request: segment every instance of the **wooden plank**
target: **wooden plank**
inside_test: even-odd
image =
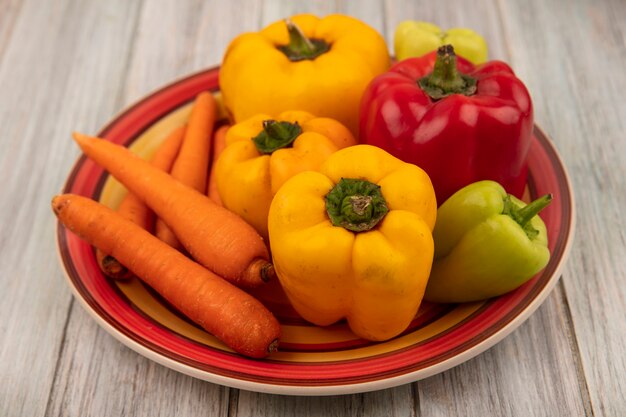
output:
[[[561,306],[566,301],[562,293],[562,287],[558,287],[539,310],[515,332],[493,348],[469,362],[441,374],[417,383],[421,414],[427,416],[461,414],[470,416],[488,415],[582,415],[585,411],[586,388],[579,383],[578,358],[568,332],[569,314]],[[485,38],[489,46],[490,59],[501,59],[509,62],[510,52],[496,0],[481,3],[481,7],[468,7],[467,2],[461,1],[439,2],[437,7],[429,7],[429,3],[410,1],[387,2],[387,38],[392,39],[395,26],[402,21],[409,19],[433,22],[444,29],[455,27],[466,27],[474,29]],[[552,363],[547,358],[555,359]]]
[[[17,0],[0,0],[0,63],[2,59],[3,53],[8,43],[18,16],[22,3]]]
[[[448,371],[419,382],[418,389],[422,416],[445,416],[454,415],[477,416],[491,415],[506,416],[574,416],[590,415],[583,399],[587,397],[584,385],[579,383],[577,370],[575,366],[577,352],[571,350],[569,340],[572,336],[568,331],[567,323],[569,316],[561,291],[556,290],[528,321],[512,334],[491,349],[468,362]]]
[[[261,11],[262,17],[262,25],[264,26],[274,22],[291,16],[296,14],[309,13],[322,17],[331,14],[337,13],[350,15],[363,21],[377,30],[384,35],[384,10],[383,3],[378,1],[369,0],[356,2],[352,1],[347,1],[327,2],[323,1],[313,2],[299,2],[279,1],[265,2]]]
[[[552,137],[568,168],[576,195],[577,221],[576,242],[563,274],[563,284],[572,316],[575,334],[590,395],[594,416],[622,416],[626,414],[626,351],[624,343],[626,332],[626,262],[623,208],[626,202],[626,143],[623,138],[626,127],[626,102],[623,97],[626,86],[624,71],[626,64],[626,31],[623,23],[626,19],[626,5],[622,0],[599,2],[581,0],[564,7],[557,1],[531,1],[523,3],[502,0],[501,5],[508,39],[512,45],[519,45],[512,52],[512,62],[531,88],[539,121]]]
[[[302,2],[294,2],[284,1],[272,1],[264,2],[261,12],[262,20],[262,26],[265,26],[276,21],[298,14],[306,13],[310,13],[321,17],[329,14],[337,12],[336,6],[335,2],[322,1]]]
[[[129,104],[142,97],[150,92],[186,75],[211,67],[220,65],[224,53],[229,42],[238,34],[247,31],[258,30],[260,23],[260,1],[250,1],[245,3],[245,13],[239,3],[235,2],[218,6],[214,2],[198,2],[192,6],[186,6],[176,1],[167,0],[158,2],[147,2],[142,13],[126,82],[124,88],[124,103]]]
[[[75,302],[72,312],[54,387],[46,415],[53,416],[170,416],[174,415],[189,416],[228,416],[229,393],[227,388],[207,383],[168,369],[135,353],[103,331],[79,305]]]
[[[0,154],[0,192],[5,198],[0,199],[0,255],[2,294],[0,330],[0,372],[2,383],[0,390],[0,416],[40,416],[44,414],[55,374],[59,352],[62,346],[71,296],[60,271],[54,238],[55,220],[49,205],[52,195],[60,189],[79,150],[71,144],[70,135],[71,129],[84,129],[96,120],[104,120],[114,109],[114,97],[99,86],[119,83],[124,69],[125,46],[130,38],[134,7],[126,2],[88,2],[65,0],[46,2],[26,0],[17,9],[15,3],[3,8],[9,15],[0,14],[3,54],[0,63]],[[83,58],[88,55],[94,55],[89,61]],[[93,54],[94,46],[102,49]]]
[[[301,397],[261,394],[244,391],[239,391],[236,412],[237,417],[263,416],[268,417],[298,417],[302,416],[315,417],[355,416],[370,417],[384,416],[395,417],[416,417],[416,405],[413,401],[412,385],[408,384],[401,387],[362,394],[324,397]]]
[[[49,415],[101,416],[106,415],[144,415],[229,416],[230,392],[228,388],[198,380],[168,369],[137,354],[114,339],[98,326],[93,319],[76,304],[72,310],[48,411]],[[112,80],[103,86],[112,91],[119,90],[116,109],[109,112],[104,120],[141,97],[174,80],[207,67],[218,65],[228,41],[242,30],[259,28],[259,16],[254,1],[247,4],[250,14],[242,15],[238,3],[223,6],[216,12],[214,3],[199,2],[193,6],[183,6],[176,0],[144,3],[136,19],[135,38],[124,41],[130,48],[126,55],[129,59],[124,79]],[[98,130],[103,120],[91,125],[88,131]],[[96,59],[89,53],[85,59]]]

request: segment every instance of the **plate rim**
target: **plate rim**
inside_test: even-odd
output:
[[[535,123],[533,127],[537,136],[543,136],[542,146],[553,155],[562,174],[563,188],[567,193],[570,203],[570,214],[567,226],[567,238],[564,243],[562,254],[547,282],[526,307],[495,333],[456,355],[420,369],[398,375],[361,382],[315,385],[295,385],[246,380],[218,374],[196,368],[161,354],[139,343],[118,330],[100,316],[81,294],[69,275],[62,253],[59,235],[64,228],[57,219],[56,226],[56,244],[57,254],[66,280],[74,296],[91,317],[106,331],[117,340],[141,355],[171,369],[199,379],[233,388],[269,394],[308,396],[341,395],[367,392],[394,387],[417,381],[450,369],[472,358],[494,346],[515,330],[535,312],[538,307],[542,304],[561,278],[561,271],[569,256],[574,239],[576,224],[576,204],[569,174],[553,142],[543,129]],[[115,114],[97,134],[102,135],[121,117],[152,98],[180,83],[213,71],[219,71],[219,67],[211,67],[177,79],[135,101]],[[62,188],[63,192],[67,191],[79,164],[86,158],[84,154],[80,154],[74,163]]]

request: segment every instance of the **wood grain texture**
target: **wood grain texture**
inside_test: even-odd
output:
[[[520,45],[512,51],[512,63],[526,81],[532,93],[539,121],[551,135],[569,170],[576,197],[577,217],[576,241],[563,274],[563,282],[591,401],[594,416],[621,416],[626,415],[626,287],[626,244],[623,208],[626,202],[626,102],[623,97],[626,86],[626,45],[625,38],[626,4],[622,1],[593,2],[581,0],[562,7],[560,2],[530,1],[522,5],[516,2],[502,1],[502,14],[511,45]],[[536,28],[529,33],[529,24]]]
[[[117,341],[96,325],[91,317],[76,303],[73,308],[53,390],[51,394],[46,416],[79,416],[83,417],[118,416],[199,416],[203,415],[228,417],[228,400],[229,392],[227,388],[203,382],[163,367],[137,354]]]
[[[410,399],[414,398],[411,385],[407,384],[401,387],[362,394],[321,397],[301,397],[270,395],[253,393],[246,391],[240,391],[238,395],[237,408],[233,410],[237,417],[263,416],[272,417],[298,417],[302,416],[313,417],[325,417],[348,416],[370,417],[383,416],[394,417],[417,416],[416,404]]]
[[[128,77],[123,90],[125,104],[132,103],[146,94],[175,80],[206,68],[219,65],[230,40],[241,32],[257,30],[260,24],[260,1],[246,1],[244,8],[238,2],[199,1],[187,2],[183,7],[179,1],[164,0],[156,2],[145,2],[137,29],[135,43],[128,71]]]
[[[68,324],[47,415],[93,416],[114,415],[165,416],[179,415],[190,416],[229,416],[230,389],[198,380],[170,370],[142,357],[115,340],[97,325],[77,304],[73,309]],[[177,0],[155,2],[147,1],[140,6],[133,27],[134,37],[128,42],[130,49],[125,55],[128,60],[125,71],[126,77],[110,87],[117,88],[117,108],[108,117],[154,90],[174,80],[207,67],[218,65],[228,41],[246,28],[257,29],[259,22],[259,12],[254,10],[254,2],[247,2],[251,12],[242,17],[236,4],[231,7],[219,6],[220,14],[213,12],[218,8],[216,2],[194,2],[183,8]],[[89,127],[88,131],[97,131],[106,119]]]
[[[23,3],[17,0],[0,0],[0,63],[4,52],[13,31],[13,29],[17,21],[20,9]]]
[[[475,358],[455,368],[417,383],[422,416],[446,416],[453,415],[476,416],[496,415],[501,416],[589,416],[588,397],[584,383],[580,385],[576,365],[576,352],[571,349],[567,325],[569,318],[568,311],[564,308],[560,290],[554,292],[528,321],[496,346]]]
[[[132,35],[133,23],[125,24],[125,20],[112,21],[102,17],[133,16],[133,7],[125,2],[96,2],[89,7],[88,2],[59,0],[55,2],[25,1],[19,7],[0,17],[1,22],[11,28],[0,58],[0,128],[0,193],[7,198],[0,199],[0,255],[2,295],[0,306],[0,374],[2,382],[0,389],[0,416],[41,416],[45,412],[54,378],[64,334],[71,297],[60,272],[54,240],[55,219],[50,209],[50,198],[61,189],[65,177],[78,153],[70,139],[70,131],[99,123],[115,109],[110,92],[98,86],[115,86],[122,78],[124,67],[116,58],[119,53],[124,55]],[[93,45],[100,45],[102,49],[98,54],[93,54]]]
[[[357,2],[351,1],[339,1],[331,2],[325,1],[303,2],[296,2],[283,0],[265,1],[261,12],[262,17],[261,26],[265,26],[289,16],[304,13],[311,13],[321,17],[331,14],[337,13],[350,15],[363,21],[377,30],[384,36],[385,30],[385,18],[384,3],[374,0],[361,1]]]
[[[623,208],[626,204],[626,101],[622,99],[626,86],[626,4],[621,0],[591,1],[529,0],[490,0],[482,2],[409,0],[308,2],[262,0],[225,2],[162,0],[158,1],[0,0],[0,176],[0,194],[13,197],[0,199],[0,283],[3,289],[0,315],[0,416],[90,416],[113,415],[158,416],[438,416],[626,416],[626,235]],[[492,349],[453,369],[419,382],[376,392],[330,397],[289,397],[236,390],[200,381],[167,369],[131,351],[102,330],[71,297],[59,268],[54,239],[55,221],[49,208],[50,196],[59,191],[78,153],[68,134],[73,130],[95,132],[120,110],[150,92],[178,78],[219,63],[230,39],[243,31],[256,30],[273,21],[301,12],[351,14],[378,29],[392,48],[395,25],[406,19],[432,21],[443,27],[465,26],[474,28],[486,37],[492,58],[507,60],[529,87],[535,104],[536,121],[551,135],[570,172],[577,199],[577,239],[559,284],[538,311],[523,325]]]

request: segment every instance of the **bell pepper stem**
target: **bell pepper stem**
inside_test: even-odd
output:
[[[343,227],[348,230],[355,232],[361,232],[370,230],[376,226],[388,212],[388,208],[379,186],[368,181],[360,179],[346,178],[342,178],[328,194],[326,197],[326,210],[329,218],[334,226]]]
[[[452,45],[445,45],[437,50],[437,58],[429,81],[430,83],[446,90],[455,90],[463,87],[464,83],[458,72],[456,64],[457,62],[456,54],[454,52]]]
[[[351,196],[347,199],[344,200],[344,206],[342,207],[342,211],[345,215],[354,219],[357,219],[369,216],[371,217],[372,209],[372,202],[373,198],[370,196],[355,195],[357,196]]]
[[[525,227],[530,221],[534,217],[543,209],[550,204],[553,198],[551,194],[547,194],[533,201],[522,208],[517,212],[517,220],[520,226]]]
[[[263,123],[263,129],[256,137],[252,138],[258,151],[263,154],[270,154],[279,149],[291,146],[296,139],[302,132],[300,125],[296,122],[292,123],[284,121],[264,120]]]
[[[539,232],[531,225],[530,221],[543,209],[552,201],[552,194],[547,194],[520,208],[512,201],[510,195],[507,195],[504,200],[504,209],[502,214],[508,215],[510,217],[521,226],[529,238],[532,239],[537,236]]]
[[[293,130],[292,124],[288,123],[282,123],[272,120],[264,120],[263,123],[263,128],[266,133],[272,137],[278,138],[282,138],[287,139],[292,135],[292,128]]]
[[[291,48],[300,52],[303,54],[312,54],[315,48],[314,44],[306,37],[299,27],[295,24],[289,19],[285,19],[285,23],[289,34],[290,42],[289,44]]]
[[[423,91],[427,93],[433,100],[437,100],[452,94],[462,94],[468,96],[473,95],[476,91],[477,80],[470,76],[459,72],[457,68],[457,58],[452,45],[444,45],[438,48],[436,59],[433,70],[430,74],[420,79],[418,82]]]
[[[289,43],[286,45],[280,45],[276,47],[287,56],[289,60],[294,62],[304,60],[312,60],[326,52],[330,49],[330,45],[323,40],[317,39],[311,39],[305,36],[301,29],[293,22],[289,19],[284,19],[289,36]]]

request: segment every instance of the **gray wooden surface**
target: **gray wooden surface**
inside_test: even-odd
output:
[[[307,2],[272,1],[88,0],[0,0],[0,292],[0,417],[8,416],[384,416],[626,416],[626,215],[626,3],[622,0],[532,0],[438,1],[414,0]],[[538,122],[552,137],[570,173],[576,197],[577,217],[576,240],[559,284],[535,314],[501,343],[459,367],[415,383],[367,394],[315,398],[269,395],[231,389],[194,379],[157,365],[128,349],[99,328],[71,296],[57,258],[50,198],[59,191],[79,151],[69,138],[72,130],[95,132],[119,110],[165,83],[210,66],[218,65],[229,40],[242,31],[254,30],[283,17],[302,11],[323,15],[339,11],[365,20],[384,34],[391,47],[394,25],[407,18],[436,22],[444,27],[467,26],[482,32],[491,47],[491,57],[508,60],[532,93]]]

